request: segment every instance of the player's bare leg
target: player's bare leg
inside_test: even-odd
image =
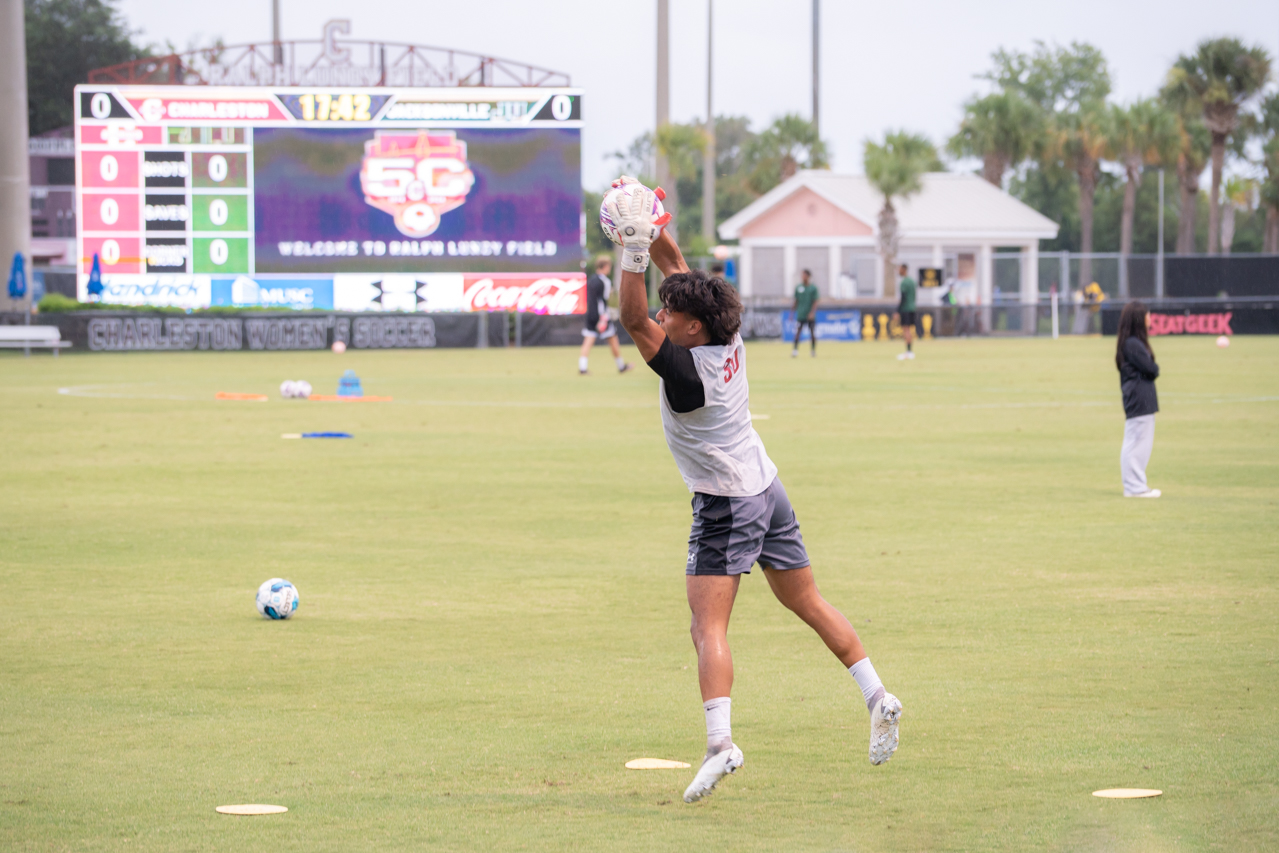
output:
[[[585,375],[588,371],[587,366],[590,352],[594,345],[596,340],[595,336],[584,335],[582,344],[579,354],[579,373]]]
[[[690,631],[698,657],[699,684],[707,719],[707,751],[701,767],[684,795],[685,802],[695,802],[710,794],[723,777],[734,772],[744,763],[741,751],[731,742],[731,728],[729,724],[730,696],[733,678],[732,656],[727,639],[727,630],[741,575],[686,576],[687,597],[692,615]]]
[[[851,667],[867,655],[854,628],[845,616],[822,597],[814,581],[811,566],[800,569],[785,570],[763,569],[772,590],[779,601],[812,628],[845,667]]]
[[[780,602],[813,628],[830,650],[850,671],[862,692],[871,716],[870,762],[878,766],[891,758],[898,745],[898,726],[902,705],[896,697],[886,692],[871,664],[856,632],[847,618],[821,596],[813,578],[811,567],[788,570],[765,569],[764,573],[775,595]]]
[[[691,576],[686,577],[687,596],[692,615],[690,631],[698,657],[698,677],[703,701],[730,695],[733,679],[733,666],[731,652],[727,639],[727,631],[733,605],[740,581],[740,575]]]
[[[609,339],[610,348],[614,361],[618,368],[619,372],[624,373],[633,368],[633,365],[622,360],[620,351],[620,347],[617,335],[613,335]]]

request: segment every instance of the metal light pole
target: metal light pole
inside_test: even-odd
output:
[[[1164,168],[1159,168],[1158,199],[1157,259],[1156,278],[1156,297],[1161,300],[1164,296],[1164,227],[1165,205]]]
[[[669,174],[667,161],[658,144],[658,136],[669,121],[669,0],[657,0],[656,113],[654,143],[656,183],[665,188],[669,178]],[[675,192],[669,192],[665,206],[670,210],[673,206]]]
[[[813,0],[812,7],[812,120],[815,131],[820,138],[819,82],[820,78],[820,39],[819,32],[820,10],[820,0]]]
[[[7,117],[0,125],[0,268],[4,269],[6,280],[15,254],[22,254],[27,275],[27,294],[24,300],[9,300],[6,287],[0,294],[3,306],[10,311],[24,310],[29,324],[31,295],[30,258],[30,209],[27,88],[26,74],[24,0],[3,0],[0,16],[0,102],[0,115]]]
[[[279,66],[283,66],[283,51],[281,39],[280,14],[280,0],[272,0],[272,25],[273,59],[274,65]]]
[[[703,157],[702,233],[709,247],[717,242],[716,225],[716,154],[715,125],[713,107],[713,0],[708,0],[707,77],[707,88],[705,142]]]

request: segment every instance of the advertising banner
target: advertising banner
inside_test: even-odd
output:
[[[351,296],[346,310],[420,310],[436,298],[460,304],[439,310],[502,310],[487,303],[509,299],[537,313],[573,313],[568,292],[580,276],[582,197],[581,186],[581,91],[571,89],[465,89],[203,87],[179,92],[172,87],[82,85],[76,88],[79,299],[87,300],[88,275],[97,259],[105,288],[102,301],[112,302],[126,288],[136,304],[202,307],[209,304],[321,309],[343,307],[343,276],[374,275],[386,282],[379,294]],[[190,291],[178,299],[171,290],[182,276],[202,278],[209,299],[195,306]],[[464,296],[480,279],[431,286],[432,275],[464,274],[491,278],[472,301]],[[431,292],[419,303],[420,288],[394,275],[417,277]],[[295,282],[267,281],[263,277],[293,277]],[[500,276],[523,277],[521,286]]]
[[[858,310],[827,311],[819,310],[815,312],[817,340],[862,341],[862,312]],[[798,326],[794,311],[784,311],[782,315],[783,340],[793,343]],[[808,327],[804,325],[800,340],[807,341],[810,337]]]
[[[357,315],[323,314],[216,316],[160,315],[130,312],[87,311],[43,316],[41,323],[57,325],[64,340],[71,341],[75,349],[95,352],[154,351],[236,351],[323,350],[340,341],[355,349],[475,347],[482,341],[491,344],[479,314]],[[493,326],[499,333],[504,327]]]

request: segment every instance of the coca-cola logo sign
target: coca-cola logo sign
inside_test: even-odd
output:
[[[1194,334],[1227,335],[1233,334],[1230,325],[1233,312],[1192,314],[1167,314],[1151,312],[1150,317],[1149,335],[1154,336],[1176,334]]]
[[[563,315],[586,313],[586,279],[584,274],[565,274],[553,276],[504,275],[496,274],[491,276],[467,275],[464,296],[465,311],[515,311],[542,314]]]

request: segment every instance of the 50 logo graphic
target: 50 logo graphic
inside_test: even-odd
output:
[[[430,132],[423,130],[414,134],[377,132],[373,139],[365,143],[365,155],[360,174],[361,186],[368,204],[393,216],[398,230],[407,237],[420,238],[433,233],[438,227],[443,214],[462,205],[474,183],[474,176],[467,163],[467,146],[450,131]]]

